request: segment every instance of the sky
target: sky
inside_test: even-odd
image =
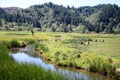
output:
[[[45,3],[51,2],[55,4],[66,6],[70,5],[69,6],[71,7],[74,6],[74,7],[89,6],[94,6],[100,4],[108,4],[108,3],[112,4],[116,4],[120,6],[120,0],[0,0],[0,7],[14,7],[27,8],[32,5],[44,4]]]

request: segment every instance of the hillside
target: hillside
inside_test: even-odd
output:
[[[7,8],[3,8],[5,12],[9,14],[10,12],[11,14],[14,13],[18,12],[22,9],[21,8],[15,7],[5,7]]]
[[[7,29],[16,28],[15,26],[19,26],[14,30],[22,30],[26,29],[30,26],[37,27],[35,28],[40,28],[41,31],[54,32],[72,32],[87,33],[91,32],[104,33],[120,33],[120,7],[118,7],[118,5],[107,4],[103,4],[95,6],[90,7],[90,6],[81,7],[77,8],[73,7],[68,7],[70,6],[65,7],[61,5],[57,5],[50,2],[40,5],[34,5],[26,9],[22,9],[19,11],[18,9],[18,13],[16,10],[17,13],[7,14],[9,13],[4,14],[4,15],[0,21],[1,25],[0,25],[3,30],[3,27],[7,26]]]

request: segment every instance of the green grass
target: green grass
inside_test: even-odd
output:
[[[70,33],[61,33],[35,32],[35,34],[33,37],[30,32],[24,31],[17,32],[13,32],[7,31],[9,32],[4,31],[0,31],[0,41],[4,41],[2,40],[9,42],[14,39],[21,43],[23,42],[26,43],[31,42],[35,42],[35,44],[36,50],[37,50],[41,53],[42,51],[42,56],[60,66],[69,67],[73,67],[77,69],[83,69],[105,75],[113,78],[118,79],[120,78],[119,74],[117,74],[115,73],[115,69],[120,67],[120,34],[116,35],[110,34],[88,34]],[[97,39],[97,43],[96,41]]]
[[[0,80],[66,80],[68,79],[64,77],[58,73],[54,73],[49,70],[47,71],[40,67],[32,64],[19,64],[14,61],[8,54],[7,46],[0,42],[0,46],[1,44],[0,49]]]
[[[120,53],[119,55],[120,51],[120,36],[116,37],[118,36],[111,38],[112,37],[104,38],[99,38],[99,37],[96,39],[103,39],[106,41],[104,42],[99,42],[95,43],[95,42],[89,47],[89,51],[93,53],[99,54],[105,56],[114,58],[119,59],[120,59]]]

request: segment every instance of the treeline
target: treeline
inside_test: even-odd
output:
[[[76,8],[74,7],[68,7],[70,6],[65,7],[61,5],[56,5],[50,2],[40,5],[35,5],[25,9],[21,9],[19,12],[9,13],[2,13],[5,11],[1,11],[3,9],[0,9],[0,17],[1,17],[0,22],[1,30],[4,26],[5,29],[16,28],[16,26],[19,30],[26,29],[30,26],[32,26],[38,28],[42,31],[60,32],[72,32],[87,33],[91,32],[104,33],[120,33],[120,8],[118,5],[106,4],[94,6],[92,7],[88,6]]]

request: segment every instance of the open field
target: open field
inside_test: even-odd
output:
[[[26,31],[20,31],[16,32],[10,31],[0,31],[0,41],[7,41],[16,40],[21,44],[29,42],[34,42],[36,50],[40,52],[38,54],[42,55],[44,58],[55,63],[57,65],[67,67],[74,67],[77,69],[83,69],[94,72],[97,72],[104,75],[120,79],[120,75],[119,75],[115,73],[115,69],[120,67],[120,35],[106,34],[88,34],[70,33],[59,33],[41,32],[35,32],[35,34],[33,37],[30,32]],[[115,76],[116,75],[118,76]]]
[[[9,31],[0,31],[0,41],[5,41],[3,40],[9,41],[14,39],[22,41],[26,41],[31,39],[32,40],[41,40],[42,42],[42,43],[46,44],[47,47],[49,47],[49,53],[54,53],[52,52],[57,51],[57,49],[62,51],[71,50],[71,51],[74,50],[78,50],[85,51],[82,53],[86,52],[84,53],[94,53],[94,54],[103,56],[107,57],[111,57],[119,60],[120,58],[120,35],[118,34],[119,35],[107,34],[87,34],[71,33],[53,33],[47,32],[49,33],[41,32],[37,32],[36,31],[35,36],[32,36],[30,32],[26,31],[22,32],[22,31],[15,32]],[[89,38],[93,40],[88,44],[86,42],[86,45],[84,46],[81,45],[81,48],[73,48],[73,45],[70,44],[73,43],[69,41],[76,38],[80,38],[79,37]],[[58,40],[56,39],[60,38],[60,40],[56,41],[54,40]],[[78,46],[79,46],[80,42],[79,44],[75,44]],[[104,41],[104,42],[102,41],[103,39]],[[69,43],[64,43],[67,42]],[[98,41],[95,41],[96,40]]]

